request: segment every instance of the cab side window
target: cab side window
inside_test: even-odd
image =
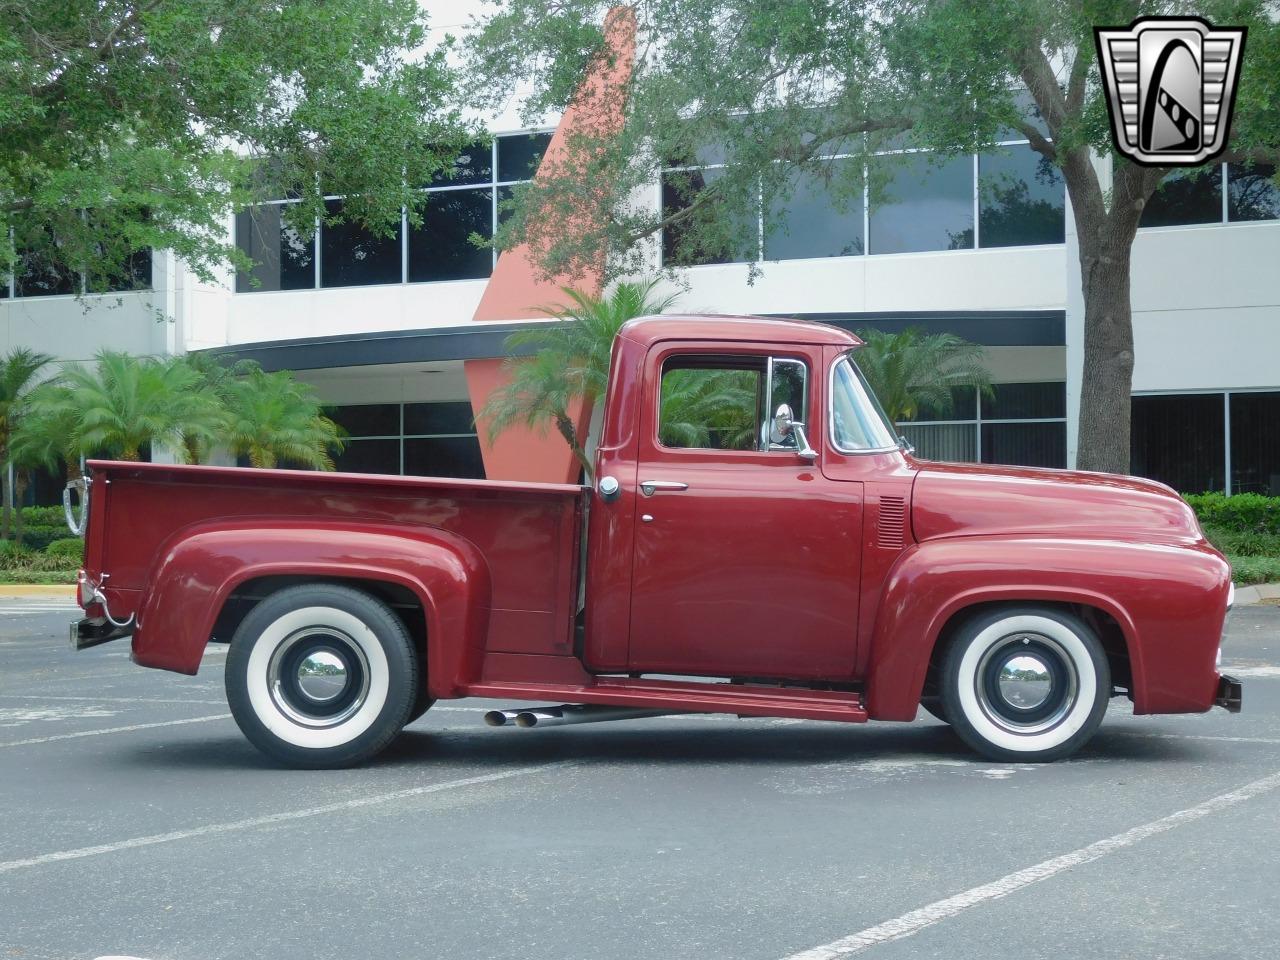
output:
[[[661,377],[658,440],[664,447],[751,451],[787,449],[788,440],[793,448],[794,438],[775,436],[772,412],[784,402],[796,410],[805,410],[807,369],[803,361],[751,356],[697,354],[671,357],[664,363]]]

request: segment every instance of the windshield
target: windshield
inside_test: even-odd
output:
[[[837,449],[847,452],[856,452],[894,448],[897,444],[894,430],[860,371],[847,353],[835,363],[832,370],[831,397],[831,440]]]

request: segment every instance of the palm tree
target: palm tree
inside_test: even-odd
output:
[[[103,451],[124,461],[139,461],[144,446],[161,444],[185,458],[191,436],[210,443],[217,437],[222,417],[221,405],[216,395],[202,383],[200,375],[181,358],[166,359],[136,358],[124,353],[101,351],[92,370],[74,364],[64,369],[63,378],[68,392],[63,399],[74,408],[74,435],[81,452]]]
[[[561,287],[570,305],[539,307],[538,312],[560,321],[510,335],[505,343],[509,353],[532,349],[532,359],[508,357],[511,376],[508,384],[494,393],[476,419],[488,419],[490,441],[513,424],[520,423],[535,429],[553,423],[591,480],[592,468],[585,451],[586,437],[579,437],[569,409],[576,400],[600,401],[606,391],[612,343],[623,324],[637,317],[665,312],[677,301],[678,295],[654,296],[659,278],[644,281],[619,283],[609,297],[598,297],[571,287]]]
[[[247,456],[252,467],[273,468],[282,461],[321,470],[333,470],[335,466],[329,451],[342,445],[337,425],[322,414],[322,407],[314,392],[307,384],[298,383],[287,370],[268,374],[258,369],[226,381],[226,409],[219,439],[238,455]]]
[[[14,469],[15,507],[15,539],[21,545],[24,531],[22,499],[29,482],[31,470],[42,468],[53,472],[64,467],[67,480],[81,478],[80,451],[76,437],[76,411],[68,389],[56,378],[38,385],[26,394],[10,447],[10,456]]]
[[[19,347],[0,359],[0,495],[3,499],[3,514],[1,535],[5,538],[9,537],[11,519],[10,508],[11,498],[2,494],[8,483],[8,465],[11,460],[10,447],[14,431],[20,418],[24,398],[39,373],[53,358],[46,354]]]
[[[661,443],[675,447],[719,447],[725,449],[753,449],[758,441],[756,416],[758,375],[755,371],[732,370],[678,369],[665,373],[662,379],[659,423]]]
[[[199,377],[203,385],[219,402],[224,409],[229,408],[234,401],[236,385],[240,379],[261,371],[261,367],[256,361],[245,359],[237,360],[229,364],[206,352],[186,354],[183,360]],[[197,432],[184,435],[187,462],[200,463],[206,460],[211,450],[208,438]]]
[[[983,348],[950,333],[926,334],[914,327],[898,333],[888,333],[872,330],[858,332],[866,345],[856,353],[857,364],[872,387],[886,414],[894,424],[915,418],[922,408],[930,408],[941,414],[949,413],[953,405],[952,388],[964,387],[977,388],[987,397],[994,396],[989,375],[982,362]]]

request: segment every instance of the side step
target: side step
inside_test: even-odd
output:
[[[598,677],[593,683],[580,685],[539,683],[485,682],[468,685],[463,692],[464,696],[541,701],[563,701],[566,705],[589,704],[631,708],[652,713],[700,712],[864,723],[868,718],[860,693],[728,683],[709,683],[617,677]],[[527,711],[493,711],[507,722],[519,722],[519,714]]]

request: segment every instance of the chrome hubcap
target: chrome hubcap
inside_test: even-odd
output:
[[[348,672],[345,662],[332,650],[320,648],[302,658],[297,669],[297,681],[300,691],[308,698],[318,703],[325,703],[341,695],[347,684]]]
[[[1057,641],[1041,634],[1018,633],[1002,638],[989,648],[980,661],[974,678],[975,692],[982,711],[991,721],[1008,732],[1029,736],[1043,733],[1061,723],[1076,702],[1079,686],[1078,674],[1072,659]]]
[[[368,661],[359,644],[343,631],[330,627],[315,626],[302,629],[286,637],[276,648],[268,665],[268,687],[273,701],[280,712],[296,723],[313,728],[333,727],[347,721],[360,710],[368,696],[370,681]]]
[[[1020,655],[1007,660],[1000,669],[998,679],[999,693],[1006,703],[1018,709],[1030,710],[1039,706],[1051,696],[1053,679],[1049,667],[1041,657],[1033,655]]]

